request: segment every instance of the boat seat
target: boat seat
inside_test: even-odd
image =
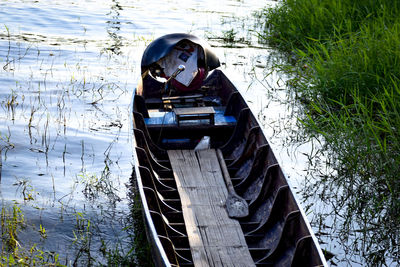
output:
[[[180,128],[184,128],[188,130],[194,127],[208,131],[210,129],[216,129],[225,128],[232,132],[236,124],[236,118],[232,116],[228,116],[224,115],[225,107],[221,106],[203,107],[190,108],[196,110],[205,108],[210,110],[204,113],[199,114],[205,118],[196,118],[197,114],[190,114],[188,115],[184,114],[178,116],[188,116],[186,121],[183,123],[181,123],[182,119],[179,117],[180,123]],[[180,130],[177,122],[176,115],[174,111],[162,111],[158,110],[149,110],[150,117],[144,119],[146,125],[149,132],[157,131],[163,128],[165,132],[167,129]],[[214,110],[214,123],[210,124],[210,114],[213,113],[211,110],[212,109]],[[201,123],[201,125],[198,121],[202,119]]]
[[[174,108],[173,111],[175,114],[178,127],[181,125],[182,121],[189,120],[209,120],[209,125],[214,125],[215,123],[214,114],[215,116],[215,111],[213,107],[195,107],[191,108]]]
[[[174,106],[178,104],[181,105],[188,105],[193,107],[200,106],[204,106],[203,95],[201,94],[195,94],[191,95],[174,96],[170,97],[162,97],[162,100],[163,108],[167,110],[170,109],[174,108]]]

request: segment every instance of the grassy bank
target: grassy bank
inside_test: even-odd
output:
[[[317,190],[329,186],[329,190],[323,190],[327,195],[323,197],[329,203],[329,197],[337,197],[344,222],[341,228],[355,230],[370,238],[355,245],[365,259],[371,263],[383,262],[389,258],[389,262],[399,262],[399,232],[396,225],[400,225],[400,181],[398,177],[400,170],[400,2],[395,0],[336,1],[324,0],[310,0],[306,1],[284,0],[275,9],[265,9],[260,16],[265,26],[260,32],[260,38],[288,54],[293,64],[283,68],[294,75],[290,85],[305,107],[305,112],[299,118],[308,133],[323,136],[326,141],[326,146],[335,175],[322,178],[312,186]]]

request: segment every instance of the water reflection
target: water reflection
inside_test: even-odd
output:
[[[381,185],[371,177],[367,175],[360,177],[360,173],[342,163],[343,161],[328,143],[315,152],[314,158],[310,163],[309,169],[312,179],[306,181],[306,193],[304,197],[309,201],[317,201],[324,204],[324,208],[320,208],[315,215],[315,223],[319,226],[320,234],[325,236],[323,240],[329,241],[328,237],[340,240],[340,245],[346,255],[344,259],[337,257],[335,262],[351,262],[356,258],[359,264],[373,266],[387,265],[392,266],[399,264],[399,238],[398,219],[400,214],[396,201],[382,196]],[[376,200],[381,201],[377,207]]]
[[[327,252],[326,256],[331,265],[346,266],[397,266],[399,262],[399,232],[397,224],[400,213],[396,200],[382,194],[386,185],[382,184],[382,176],[375,176],[364,169],[357,169],[348,158],[339,153],[344,147],[355,144],[349,142],[352,138],[344,135],[340,138],[336,137],[336,142],[329,142],[321,136],[307,129],[302,122],[307,120],[308,113],[299,102],[299,97],[294,90],[290,90],[293,79],[297,79],[295,72],[288,72],[291,68],[285,69],[287,58],[270,54],[272,58],[266,60],[266,65],[270,66],[267,71],[255,68],[250,72],[255,81],[256,86],[263,85],[266,89],[266,103],[261,103],[259,118],[267,131],[272,144],[278,144],[278,156],[284,164],[291,186],[297,190],[297,196],[301,196],[301,201],[323,249]],[[370,159],[379,159],[379,155],[369,155]],[[358,149],[362,149],[363,145],[359,144]],[[279,147],[284,148],[279,154]],[[279,78],[273,77],[278,74]]]
[[[24,229],[14,234],[24,247],[20,249],[19,257],[23,257],[35,243],[44,250],[53,251],[57,249],[63,264],[105,264],[111,252],[104,253],[99,251],[100,244],[113,244],[113,248],[118,246],[120,254],[129,251],[130,243],[124,241],[128,235],[122,218],[129,215],[127,208],[126,184],[129,180],[131,169],[126,122],[128,118],[128,90],[107,77],[102,76],[97,65],[91,65],[91,61],[96,60],[104,66],[109,66],[108,59],[96,58],[83,62],[88,53],[66,50],[55,51],[52,47],[41,46],[34,49],[28,44],[10,40],[0,42],[1,58],[7,58],[5,52],[9,56],[6,63],[7,67],[2,84],[6,89],[1,92],[1,114],[2,124],[0,124],[2,161],[1,176],[1,193],[3,208],[15,205],[24,215]],[[110,104],[116,101],[121,104],[120,108]],[[125,71],[120,71],[119,78],[123,79]]]
[[[170,32],[189,32],[209,39],[223,63],[223,70],[242,92],[262,124],[277,156],[289,177],[289,182],[309,216],[323,248],[336,254],[331,263],[343,266],[379,262],[384,257],[395,262],[398,257],[398,227],[387,220],[374,220],[367,216],[357,218],[356,208],[346,204],[348,200],[369,199],[373,185],[354,189],[351,196],[343,194],[346,190],[333,184],[344,172],[333,163],[334,153],[323,146],[323,140],[310,141],[310,136],[302,131],[297,119],[303,112],[300,107],[290,104],[295,102],[295,96],[288,94],[286,84],[294,77],[272,70],[271,66],[285,63],[271,49],[257,42],[257,36],[251,31],[252,23],[251,13],[265,6],[263,1],[222,1],[217,5],[212,1],[186,1],[183,9],[181,1],[168,1],[160,8],[160,2],[111,0],[56,2],[7,0],[0,3],[0,14],[6,27],[0,28],[0,44],[1,86],[0,97],[1,195],[3,207],[19,206],[25,215],[27,227],[17,235],[25,246],[36,243],[44,249],[58,252],[66,265],[108,264],[121,265],[141,258],[144,262],[147,256],[140,246],[135,257],[130,250],[135,243],[144,243],[133,233],[143,229],[142,221],[134,221],[140,214],[139,203],[130,200],[137,196],[131,186],[131,153],[129,141],[129,99],[138,77],[141,54],[150,40]],[[41,224],[46,230],[46,239],[39,232]]]
[[[36,243],[37,248],[55,257],[50,251],[59,254],[60,263],[67,265],[126,265],[136,262],[140,265],[150,257],[140,246],[135,250],[131,250],[135,243],[143,244],[144,240],[133,234],[143,228],[143,221],[134,221],[140,212],[137,203],[129,202],[137,195],[131,191],[130,181],[132,169],[128,127],[129,123],[128,110],[131,92],[140,73],[139,63],[144,46],[156,36],[173,31],[193,33],[203,37],[206,32],[219,31],[219,24],[222,15],[230,17],[243,9],[255,8],[256,1],[248,2],[225,1],[219,5],[211,5],[209,1],[193,1],[189,3],[190,9],[181,9],[181,2],[171,1],[161,11],[159,4],[146,1],[137,1],[133,4],[128,1],[57,1],[47,2],[39,1],[7,0],[0,3],[0,15],[5,26],[0,29],[0,61],[1,69],[0,114],[1,178],[0,191],[3,208],[15,207],[25,216],[24,228],[15,233],[20,244],[18,259],[22,259]],[[134,17],[135,29],[131,27]]]
[[[118,34],[121,28],[121,22],[119,21],[120,13],[123,9],[118,0],[112,0],[112,4],[110,10],[110,12],[106,14],[111,18],[110,20],[106,21],[107,27],[106,26],[107,32],[111,40],[111,44],[108,45],[110,46],[104,49],[106,49],[117,55],[121,54],[122,38],[123,37]]]

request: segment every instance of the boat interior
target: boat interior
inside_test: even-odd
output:
[[[322,264],[316,245],[282,171],[257,121],[242,96],[224,74],[219,70],[214,70],[204,81],[201,88],[189,94],[179,94],[172,96],[162,96],[159,92],[163,89],[163,84],[148,76],[143,78],[133,99],[133,130],[137,158],[139,165],[138,169],[145,197],[157,235],[172,266],[193,266],[194,262],[182,209],[182,203],[168,151],[179,149],[193,150],[204,136],[210,136],[210,148],[221,151],[236,193],[247,201],[249,208],[249,215],[238,220],[251,256],[256,266],[318,266]]]

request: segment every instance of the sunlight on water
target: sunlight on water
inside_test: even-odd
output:
[[[171,32],[190,32],[201,37],[218,37],[232,28],[231,19],[250,16],[252,11],[265,5],[251,1],[224,1],[212,5],[210,1],[134,1],[13,1],[0,2],[0,14],[3,23],[0,29],[1,101],[0,124],[2,165],[1,176],[1,195],[3,207],[19,206],[25,216],[25,227],[18,235],[19,242],[28,249],[36,242],[43,250],[59,252],[61,264],[105,264],[114,253],[127,254],[132,245],[132,233],[129,226],[130,206],[129,187],[132,168],[129,129],[129,110],[130,96],[139,76],[141,55],[147,44],[156,37]],[[216,50],[222,57],[230,51],[222,47]],[[220,42],[216,39],[215,44],[219,47]],[[39,231],[44,226],[45,234]]]
[[[191,33],[209,41],[222,62],[221,68],[243,94],[262,125],[275,153],[288,177],[288,181],[313,224],[318,209],[326,208],[305,201],[302,197],[304,184],[309,175],[305,169],[316,144],[308,142],[294,143],[293,138],[298,128],[293,112],[297,108],[287,103],[286,81],[290,78],[269,69],[272,60],[278,60],[271,49],[257,42],[257,37],[252,31],[255,21],[252,13],[268,5],[273,6],[276,1],[214,1],[174,0],[160,1],[94,0],[72,1],[2,0],[0,4],[0,88],[0,143],[1,161],[0,194],[3,207],[20,206],[25,216],[25,228],[18,235],[20,243],[28,249],[35,243],[45,250],[59,252],[62,264],[71,265],[106,264],[112,255],[126,256],[133,245],[131,223],[130,180],[132,172],[132,159],[129,126],[129,108],[130,98],[140,73],[140,60],[145,47],[154,39],[167,33],[178,32]],[[319,239],[327,242],[321,246],[340,255],[339,241],[323,237]],[[39,233],[40,225],[46,229],[46,237]]]

